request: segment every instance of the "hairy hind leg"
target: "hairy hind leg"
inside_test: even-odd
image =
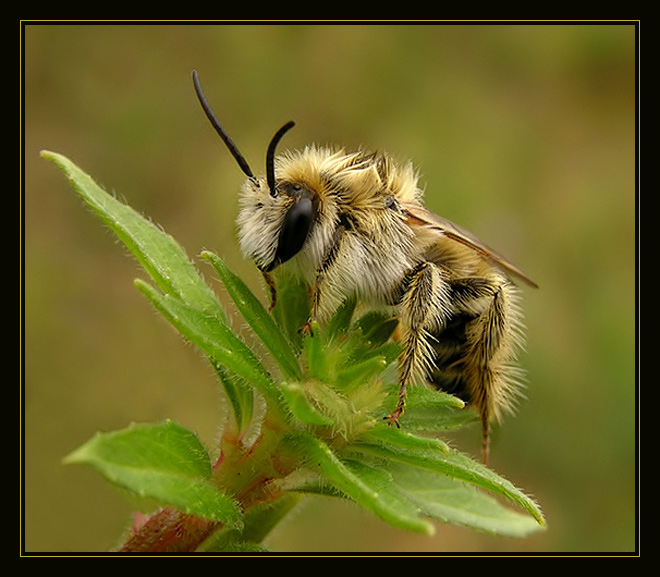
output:
[[[510,364],[514,361],[516,350],[521,341],[520,314],[516,304],[516,289],[507,281],[499,278],[489,282],[491,295],[484,310],[477,316],[466,324],[465,333],[466,338],[465,353],[461,361],[469,402],[478,411],[482,425],[482,457],[485,464],[488,460],[491,428],[491,423],[501,417],[502,412],[511,409],[519,388],[516,377],[520,373]]]
[[[399,386],[398,401],[394,410],[387,418],[390,424],[399,426],[399,420],[404,410],[408,385],[417,377],[425,377],[428,373],[433,356],[433,350],[429,342],[430,333],[436,331],[444,325],[449,315],[449,287],[445,279],[445,274],[443,270],[431,262],[422,262],[409,273],[405,290],[400,303],[400,324],[404,349],[399,358]]]

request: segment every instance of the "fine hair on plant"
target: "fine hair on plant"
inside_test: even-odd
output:
[[[302,499],[315,494],[350,500],[395,528],[431,535],[437,522],[454,524],[508,537],[524,537],[546,526],[543,515],[535,501],[508,480],[442,441],[442,434],[478,421],[457,397],[420,386],[411,387],[399,428],[389,426],[383,419],[397,406],[396,360],[401,348],[392,336],[397,323],[387,315],[358,307],[355,300],[347,299],[326,323],[314,325],[305,333],[299,331],[310,315],[307,288],[291,276],[278,276],[278,300],[271,312],[216,253],[201,252],[202,265],[216,273],[234,306],[265,350],[262,359],[229,325],[228,314],[177,241],[126,204],[101,189],[94,180],[63,155],[45,151],[41,155],[62,170],[78,194],[131,252],[148,276],[134,281],[136,287],[185,340],[198,348],[212,366],[230,411],[214,446],[205,448],[195,434],[171,420],[153,424],[130,424],[123,430],[97,434],[63,459],[66,463],[90,465],[110,483],[144,504],[117,550],[131,552],[265,552],[264,538]]]

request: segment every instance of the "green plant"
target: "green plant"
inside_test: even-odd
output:
[[[151,278],[152,284],[136,279],[135,284],[161,314],[189,341],[207,355],[232,409],[214,451],[214,461],[193,433],[172,422],[132,425],[121,431],[99,434],[65,458],[65,462],[90,465],[114,485],[145,500],[157,512],[139,515],[121,551],[259,551],[265,535],[292,509],[303,495],[316,493],[350,499],[395,527],[432,534],[435,520],[509,536],[524,536],[544,526],[543,515],[535,502],[507,480],[454,449],[434,435],[440,432],[457,428],[476,420],[459,399],[421,387],[412,388],[400,429],[387,426],[383,420],[396,403],[396,373],[392,369],[400,348],[390,337],[396,325],[388,317],[372,312],[357,314],[355,303],[348,300],[323,327],[314,324],[311,335],[303,336],[299,330],[308,318],[307,289],[290,277],[278,278],[278,303],[271,314],[217,255],[205,251],[201,256],[213,267],[241,315],[268,351],[276,368],[272,370],[229,328],[225,311],[175,239],[99,188],[91,178],[66,158],[53,152],[41,152],[67,175],[76,191],[132,252]],[[266,410],[256,411],[256,395],[262,398]],[[518,511],[502,505],[497,496],[517,506]]]

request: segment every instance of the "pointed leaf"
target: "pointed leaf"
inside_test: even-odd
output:
[[[260,543],[289,512],[299,503],[301,496],[293,494],[288,494],[271,503],[267,503],[251,507],[246,511],[242,536],[247,541],[256,543]]]
[[[391,445],[395,445],[405,450],[406,449],[437,450],[449,455],[450,450],[449,446],[443,441],[439,439],[421,437],[411,434],[404,430],[383,424],[378,424],[360,437],[360,441],[364,442],[381,443]]]
[[[240,437],[247,431],[251,424],[254,410],[254,389],[246,381],[216,362],[212,361],[214,367],[219,378],[231,408],[231,413],[233,420],[230,426],[234,428],[233,432],[235,436]]]
[[[152,303],[177,329],[181,334],[207,354],[217,363],[224,366],[254,386],[268,401],[272,402],[271,408],[279,410],[281,417],[285,414],[280,393],[264,367],[254,354],[231,330],[228,326],[211,315],[207,315],[179,300],[166,294],[162,294],[143,281],[138,280],[134,281],[138,287]]]
[[[360,362],[355,363],[337,372],[337,382],[343,391],[356,386],[360,386],[379,376],[387,367],[389,363],[387,358],[380,356],[375,356]]]
[[[281,383],[280,388],[289,409],[293,416],[303,423],[320,426],[332,424],[333,420],[322,414],[312,403],[308,397],[303,386],[298,383]]]
[[[434,390],[426,386],[419,385],[408,388],[405,410],[400,420],[402,428],[408,431],[419,432],[433,432],[454,430],[478,421],[477,412],[465,408],[465,403],[456,397],[440,391]],[[398,396],[398,386],[387,387],[389,395],[386,405],[389,410],[393,410]]]
[[[213,253],[206,251],[201,255],[212,264],[240,313],[255,333],[262,341],[277,363],[286,378],[298,380],[301,378],[301,369],[293,349],[288,340],[270,315],[256,297],[237,275],[230,271],[222,259]]]
[[[304,282],[290,274],[284,272],[277,275],[276,279],[277,299],[276,305],[272,312],[273,317],[284,333],[297,351],[302,351],[303,335],[300,329],[309,319],[310,312],[308,291]]]
[[[398,324],[398,319],[377,311],[370,311],[357,320],[355,324],[360,328],[364,338],[369,344],[372,347],[385,344],[392,335]]]
[[[391,475],[395,484],[413,503],[419,507],[422,514],[442,522],[461,525],[503,536],[523,537],[542,528],[533,517],[505,507],[499,501],[470,485],[429,471],[388,462],[385,468]]]
[[[52,152],[42,151],[41,156],[52,161],[68,176],[75,190],[81,197],[98,215],[134,255],[160,289],[167,294],[174,295],[204,311],[221,319],[225,319],[225,314],[211,289],[203,280],[194,266],[178,243],[157,226],[140,215],[131,208],[110,195],[97,185],[92,178],[81,170],[66,157]]]
[[[420,517],[418,509],[394,490],[385,476],[355,462],[347,463],[340,460],[324,442],[308,434],[303,433],[287,437],[283,443],[288,449],[305,458],[306,462],[339,491],[390,524],[405,529],[432,534],[434,530],[433,525]]]
[[[415,448],[375,443],[367,443],[357,442],[350,447],[349,452],[358,451],[382,459],[414,466],[422,469],[444,474],[451,478],[464,481],[505,497],[525,510],[541,525],[545,524],[542,512],[534,501],[508,481],[489,469],[457,451],[451,449],[449,453],[432,448]]]
[[[108,481],[141,497],[151,499],[164,506],[171,506],[185,513],[236,526],[241,522],[241,514],[238,506],[234,500],[220,491],[211,481],[211,467],[208,454],[195,435],[171,421],[156,425],[133,425],[124,430],[110,433],[99,433],[65,459],[65,463],[86,464],[100,472]]]
[[[349,330],[351,321],[356,305],[356,299],[352,298],[348,298],[344,302],[333,315],[327,323],[325,331],[328,339],[333,340],[340,338],[346,334]]]
[[[306,379],[316,379],[322,382],[332,382],[331,374],[333,367],[331,361],[330,351],[327,347],[322,331],[318,323],[315,321],[311,323],[311,334],[306,337],[303,343],[306,365],[307,363]]]

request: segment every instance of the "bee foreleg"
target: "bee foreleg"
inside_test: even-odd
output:
[[[335,230],[333,234],[333,239],[330,246],[317,268],[315,281],[312,290],[310,312],[310,318],[302,328],[303,332],[310,333],[312,322],[316,321],[321,310],[322,304],[323,286],[341,250],[342,240],[346,227],[340,223]]]
[[[399,384],[398,401],[395,409],[387,418],[390,424],[399,426],[398,422],[404,410],[408,385],[416,378],[425,376],[433,359],[434,353],[429,341],[431,331],[435,332],[446,323],[450,310],[450,303],[449,299],[450,289],[441,268],[430,262],[422,262],[407,275],[407,280],[400,306],[400,317],[404,349],[399,358]]]

